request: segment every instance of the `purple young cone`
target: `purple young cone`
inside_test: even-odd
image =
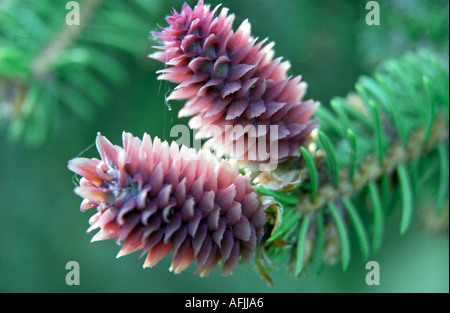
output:
[[[167,68],[159,71],[159,80],[167,80],[179,84],[167,100],[188,100],[179,114],[180,117],[193,116],[189,124],[192,128],[200,130],[199,137],[211,139],[206,143],[218,152],[240,160],[264,163],[271,157],[271,162],[281,162],[295,156],[300,156],[299,148],[307,143],[311,131],[317,127],[317,122],[309,122],[319,103],[310,100],[302,101],[307,87],[300,76],[294,77],[288,76],[290,63],[279,58],[274,59],[273,43],[265,44],[266,40],[259,42],[251,36],[250,25],[246,19],[234,33],[232,27],[235,15],[228,15],[228,9],[223,8],[217,17],[219,5],[212,10],[200,0],[194,9],[185,3],[180,14],[175,11],[165,19],[169,25],[160,32],[152,32],[153,36],[162,41],[165,45],[154,47],[159,50],[149,56],[166,64]],[[273,146],[274,140],[278,144]]]
[[[123,245],[117,257],[141,250],[141,256],[147,255],[144,267],[152,267],[172,251],[172,263],[169,270],[180,273],[197,259],[197,273],[203,276],[209,273],[219,262],[223,263],[222,275],[232,274],[240,258],[250,261],[263,234],[263,229],[266,219],[265,213],[247,176],[243,176],[225,160],[219,162],[211,155],[172,143],[162,142],[156,136],[153,141],[149,135],[145,134],[142,140],[124,132],[123,137],[123,147],[113,145],[104,137],[98,134],[96,143],[101,159],[75,158],[69,162],[68,169],[82,176],[79,186],[75,188],[75,192],[84,199],[81,205],[81,211],[96,207],[98,212],[91,217],[89,231],[100,228],[99,232],[93,237],[92,241],[116,238]]]

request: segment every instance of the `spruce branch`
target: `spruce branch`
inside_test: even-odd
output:
[[[286,262],[294,276],[300,276],[305,272],[307,263],[314,262],[318,274],[325,264],[335,264],[340,257],[343,269],[347,270],[350,260],[350,240],[348,229],[353,228],[364,259],[377,252],[382,246],[385,220],[392,208],[401,202],[402,218],[399,233],[404,234],[408,229],[418,205],[415,195],[417,189],[432,177],[439,186],[436,199],[436,211],[439,215],[444,204],[448,202],[448,146],[449,135],[448,68],[432,53],[423,51],[418,53],[409,53],[398,59],[388,60],[372,77],[362,77],[355,86],[357,93],[345,99],[337,98],[332,100],[331,108],[320,108],[317,113],[321,123],[318,130],[311,135],[309,145],[301,149],[303,158],[294,160],[271,173],[260,173],[254,181],[257,185],[257,190],[277,200],[284,209],[278,218],[281,222],[276,225],[269,222],[266,226],[272,232],[261,245],[257,262],[260,273],[271,284],[269,270]],[[427,166],[436,156],[439,160],[439,166]],[[420,166],[428,167],[426,171],[418,170]]]
[[[68,25],[64,18],[68,12],[63,5],[55,5],[48,0],[41,1],[7,1],[1,4],[0,16],[0,131],[5,133],[13,141],[22,141],[29,146],[39,146],[54,133],[55,125],[59,124],[57,120],[58,112],[66,110],[81,120],[89,121],[94,115],[97,108],[106,105],[112,90],[125,82],[128,77],[127,63],[123,62],[123,56],[132,57],[140,55],[142,49],[147,42],[146,31],[153,3],[141,3],[137,0],[133,0],[125,5],[120,1],[107,1],[98,0],[80,2],[80,25]]]
[[[31,70],[34,76],[38,78],[45,77],[51,69],[52,63],[66,50],[75,44],[84,29],[95,15],[96,11],[101,7],[103,0],[84,0],[80,6],[80,25],[68,25],[64,23],[59,31],[52,39],[31,64]]]

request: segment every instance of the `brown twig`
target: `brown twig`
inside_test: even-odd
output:
[[[401,143],[396,143],[392,144],[381,165],[378,161],[378,158],[373,154],[367,157],[358,170],[355,171],[353,180],[349,181],[349,169],[342,169],[339,174],[339,184],[336,186],[331,183],[327,183],[319,188],[316,198],[313,201],[309,193],[300,195],[300,201],[296,208],[298,211],[311,213],[316,212],[327,204],[343,197],[351,198],[364,188],[371,182],[375,181],[384,176],[388,176],[401,164],[407,164],[434,149],[440,144],[449,139],[449,130],[448,125],[444,119],[440,118],[436,122],[429,138],[425,144],[423,141],[424,129],[418,130],[412,133],[408,142],[408,146],[404,147]]]

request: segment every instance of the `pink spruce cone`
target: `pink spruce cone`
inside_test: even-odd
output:
[[[262,162],[267,162],[270,154],[273,162],[281,162],[291,157],[300,155],[299,148],[307,142],[310,132],[317,126],[317,122],[308,122],[319,104],[313,101],[302,101],[307,86],[299,76],[293,78],[286,75],[291,65],[287,61],[281,62],[282,58],[274,59],[273,43],[263,46],[266,40],[259,42],[251,36],[249,23],[246,19],[234,33],[232,27],[235,15],[228,15],[228,9],[223,8],[217,18],[215,15],[220,5],[212,10],[200,0],[194,9],[185,3],[180,14],[175,11],[165,19],[169,25],[160,32],[152,32],[153,36],[163,41],[165,45],[154,47],[162,51],[153,53],[149,56],[164,63],[169,67],[159,71],[159,79],[180,83],[166,100],[189,100],[179,114],[180,117],[193,116],[189,124],[191,128],[200,130],[199,136],[203,138],[211,138],[206,144],[239,160]],[[278,141],[277,151],[271,151],[271,142]],[[269,125],[274,125],[279,128],[271,131]],[[221,133],[217,135],[217,126]]]
[[[222,275],[230,275],[237,266],[240,256],[250,263],[258,242],[262,236],[266,217],[255,192],[252,188],[248,178],[241,175],[226,161],[219,162],[210,155],[190,149],[184,146],[180,147],[174,142],[170,145],[156,137],[152,141],[149,135],[145,134],[142,141],[128,133],[123,132],[123,147],[114,146],[104,136],[98,135],[95,143],[102,159],[75,158],[69,162],[68,169],[82,176],[79,187],[75,187],[75,192],[84,199],[81,205],[81,211],[96,207],[98,212],[90,219],[88,232],[100,228],[99,232],[93,237],[92,241],[116,238],[123,244],[118,257],[137,251],[142,250],[141,256],[147,254],[144,267],[152,267],[172,251],[172,263],[169,270],[180,273],[197,259],[197,273],[203,276],[211,271],[219,261],[223,262]]]

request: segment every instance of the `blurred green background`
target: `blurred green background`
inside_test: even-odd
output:
[[[163,66],[147,57],[156,43],[149,36],[149,31],[157,29],[155,24],[166,25],[164,19],[172,7],[179,10],[183,2],[172,0],[133,0],[133,9],[128,12],[128,20],[139,19],[143,21],[133,34],[133,44],[124,49],[114,46],[114,38],[120,41],[127,25],[111,18],[111,24],[101,30],[109,34],[112,39],[109,43],[95,25],[84,25],[79,45],[94,45],[97,50],[107,52],[125,73],[107,88],[104,99],[96,100],[97,105],[79,102],[81,107],[88,107],[89,114],[75,114],[69,107],[57,104],[50,119],[45,120],[45,138],[37,144],[20,138],[12,140],[10,125],[14,123],[14,116],[6,116],[5,109],[0,112],[0,163],[0,291],[5,292],[449,292],[449,251],[448,232],[438,235],[424,231],[419,215],[406,235],[399,236],[400,217],[398,212],[388,219],[382,250],[371,259],[380,263],[381,285],[369,287],[365,282],[367,271],[355,245],[350,269],[344,273],[339,265],[327,268],[320,277],[310,271],[300,279],[292,278],[283,268],[272,272],[276,287],[269,287],[259,275],[253,264],[241,264],[231,277],[221,278],[219,268],[205,279],[194,275],[194,265],[178,275],[169,272],[170,256],[151,269],[142,269],[143,259],[138,259],[136,254],[116,259],[119,248],[114,241],[90,243],[92,234],[85,234],[91,212],[81,213],[79,209],[81,199],[73,193],[74,184],[72,174],[67,168],[67,161],[83,152],[83,156],[96,157],[97,153],[92,145],[98,131],[116,144],[120,144],[123,129],[141,137],[144,132],[170,140],[170,130],[173,125],[187,122],[176,117],[181,104],[174,102],[170,111],[163,98],[173,85],[157,81],[155,72]],[[367,1],[265,0],[226,1],[222,3],[236,15],[235,28],[247,17],[251,23],[253,36],[276,41],[275,52],[292,63],[291,74],[301,74],[309,86],[307,96],[327,105],[333,96],[345,96],[352,89],[359,75],[371,73],[382,59],[426,46],[448,59],[448,1],[380,1],[381,26],[368,26],[365,22]],[[66,1],[39,1],[41,6],[51,6],[57,14],[42,21],[51,26],[45,41],[37,43],[34,58],[64,23]],[[14,31],[2,24],[2,1],[0,4],[0,44],[13,46],[20,43]],[[80,264],[80,286],[66,286],[65,279],[68,272],[65,267],[70,260]],[[9,1],[24,6],[32,13],[37,1]],[[109,10],[108,14],[120,17],[113,4],[119,0],[108,0],[110,6],[99,10]],[[59,91],[56,97],[59,103],[73,96],[70,92]],[[0,49],[0,86],[11,77],[1,72],[2,54]],[[71,85],[71,72],[66,71],[62,80]],[[96,94],[95,87],[88,84],[83,87]],[[76,70],[82,73],[84,65],[81,61]],[[35,104],[45,106],[41,98]]]

